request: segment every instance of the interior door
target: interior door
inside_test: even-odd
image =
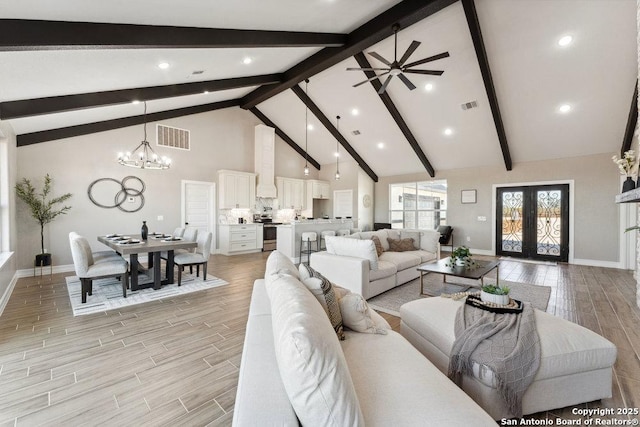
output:
[[[557,184],[559,185],[503,187],[497,189],[496,211],[496,253],[500,255],[539,260],[567,262],[569,251],[568,243],[569,219],[569,184]]]
[[[215,214],[215,184],[211,182],[182,181],[182,222],[185,227],[194,228],[198,228],[198,233],[213,232],[212,245],[212,251],[215,251],[216,241]]]

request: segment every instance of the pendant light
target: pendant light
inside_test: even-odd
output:
[[[340,178],[339,165],[339,142],[337,138],[336,140],[336,167],[335,180],[339,180]],[[340,116],[336,116],[337,120],[337,130],[339,134],[339,124]]]
[[[304,176],[308,176],[309,174],[308,159],[308,107],[305,107],[305,159]],[[309,79],[305,79],[305,96],[306,94],[307,96]]]
[[[120,165],[142,169],[155,169],[160,170],[169,169],[171,164],[171,160],[164,156],[161,158],[157,155],[147,140],[147,124],[146,120],[147,106],[146,100],[144,103],[144,139],[132,152],[122,153],[118,153],[118,161]]]

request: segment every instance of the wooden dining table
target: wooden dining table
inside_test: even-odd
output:
[[[124,256],[129,254],[131,276],[130,280],[131,290],[134,291],[143,288],[152,287],[156,290],[160,289],[163,285],[174,283],[174,251],[178,249],[189,249],[198,247],[196,242],[181,240],[169,240],[171,237],[162,237],[154,235],[149,235],[147,240],[142,240],[140,235],[127,235],[127,237],[133,240],[139,240],[139,243],[128,243],[124,244],[122,240],[117,240],[103,236],[98,236],[97,240],[112,249]],[[161,252],[167,252],[167,262],[166,275],[165,280],[161,278]],[[148,268],[144,268],[138,261],[138,256],[142,253],[148,253]],[[152,280],[142,283],[139,282],[138,274],[134,274],[134,272],[147,274]]]

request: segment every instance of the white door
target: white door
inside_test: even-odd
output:
[[[182,223],[185,228],[198,228],[198,233],[213,232],[212,240],[211,251],[215,253],[216,243],[216,232],[215,205],[216,201],[215,188],[215,183],[211,182],[192,181],[182,180]]]

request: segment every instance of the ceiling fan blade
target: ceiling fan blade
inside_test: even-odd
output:
[[[380,55],[375,52],[369,52],[367,53],[385,64],[389,66],[392,64]]]
[[[416,86],[412,84],[412,83],[407,77],[402,74],[399,74],[398,76],[401,81],[406,85],[409,90],[412,90],[416,89]]]
[[[378,94],[381,94],[385,92],[386,88],[390,82],[393,77],[393,75],[389,75],[381,87],[378,91]]]
[[[426,74],[424,75],[435,75],[439,76],[443,74],[444,72],[445,71],[437,70],[403,70],[403,73]]]
[[[390,71],[388,71],[386,72],[368,79],[353,85],[353,87],[357,87],[363,84],[371,81],[375,79],[383,76],[390,73]]]
[[[406,51],[399,61],[399,65],[402,66],[406,60],[410,59],[409,58],[419,46],[421,42],[414,40]]]
[[[389,70],[389,68],[356,68],[351,67],[346,69],[347,70],[351,70],[366,71],[383,70]]]
[[[445,58],[450,56],[448,52],[444,52],[439,54],[426,58],[413,62],[409,64],[407,64],[402,68],[408,68],[414,66],[419,65],[437,60]]]

